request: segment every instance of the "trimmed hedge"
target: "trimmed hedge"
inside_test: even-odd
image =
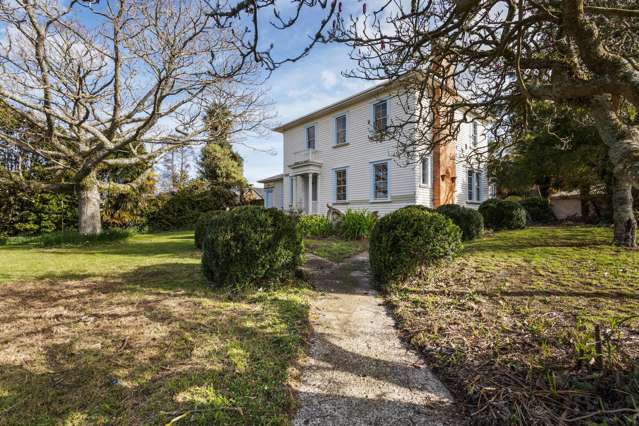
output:
[[[454,257],[462,248],[462,230],[448,218],[438,213],[416,206],[409,206],[397,210],[381,218],[376,224],[371,234],[369,245],[370,263],[374,279],[379,285],[383,286],[391,280],[404,277],[414,272],[422,266],[428,265],[440,259]]]
[[[482,203],[478,209],[484,220],[485,226],[494,230],[511,229],[522,229],[526,227],[527,223],[527,212],[519,203],[512,201],[493,199],[489,199]]]
[[[340,219],[336,226],[337,233],[342,237],[346,239],[353,240],[368,238],[377,220],[377,215],[367,210],[356,210],[348,209],[344,215]]]
[[[206,230],[212,218],[218,214],[223,210],[211,211],[213,212],[202,213],[199,218],[195,225],[194,233],[194,237],[195,247],[201,250],[203,246],[203,242]]]
[[[548,200],[540,197],[534,197],[521,200],[519,204],[523,206],[528,213],[528,217],[531,222],[543,224],[554,222],[556,218],[551,208]]]
[[[472,240],[478,237],[482,234],[484,227],[484,223],[482,215],[477,210],[454,204],[441,205],[436,210],[437,212],[451,219],[455,224],[461,228],[463,235],[463,241]]]
[[[299,217],[298,222],[298,229],[302,237],[324,237],[328,236],[334,231],[331,222],[327,217],[318,215],[304,215]]]
[[[229,287],[242,288],[253,287],[261,283],[280,279],[292,273],[302,261],[303,247],[302,238],[297,227],[296,219],[277,209],[267,209],[257,206],[241,206],[228,211],[222,211],[211,218],[203,240],[202,266],[204,274],[213,287]]]

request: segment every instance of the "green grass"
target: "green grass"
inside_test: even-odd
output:
[[[368,246],[368,240],[344,240],[333,237],[328,238],[316,239],[307,238],[304,242],[306,251],[334,262],[341,262],[350,257],[367,250]]]
[[[611,421],[611,417],[635,414],[639,398],[639,320],[631,317],[639,312],[639,252],[612,246],[612,230],[606,227],[574,227],[544,227],[495,233],[468,243],[462,256],[454,261],[431,268],[419,279],[393,285],[388,296],[403,329],[414,344],[427,353],[431,363],[468,404],[470,411],[478,421],[530,423],[542,419],[550,424],[559,424],[562,413],[571,418],[604,410],[625,410],[608,415],[595,413],[588,421]],[[601,352],[597,349],[596,340],[603,340]],[[597,325],[603,331],[598,338],[595,332]]]
[[[200,271],[200,253],[194,250],[192,232],[135,235],[126,241],[71,247],[48,248],[28,246],[0,246],[0,374],[0,424],[164,424],[176,418],[176,424],[287,424],[295,403],[288,386],[290,368],[299,356],[308,331],[306,291],[292,284],[250,294],[236,295],[207,289]]]

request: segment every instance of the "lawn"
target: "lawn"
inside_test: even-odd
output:
[[[345,240],[334,237],[325,238],[305,239],[304,243],[306,251],[331,261],[339,263],[350,257],[360,253],[368,249],[368,240]]]
[[[287,384],[291,369],[300,354],[308,329],[306,291],[293,285],[241,295],[206,289],[200,270],[200,253],[193,248],[192,232],[135,235],[125,242],[92,244],[79,247],[45,248],[22,246],[0,246],[0,424],[164,424],[172,421],[176,424],[287,424],[295,403]]]
[[[466,244],[464,254],[451,263],[431,267],[421,278],[391,286],[388,299],[407,338],[422,350],[436,370],[466,405],[474,421],[490,423],[550,424],[604,421],[631,424],[639,417],[639,321],[635,316],[639,311],[639,252],[611,246],[612,230],[600,227],[544,227],[496,233]]]

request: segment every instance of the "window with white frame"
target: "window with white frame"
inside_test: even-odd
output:
[[[346,125],[347,121],[346,118],[346,114],[339,116],[335,118],[335,144],[338,145],[346,144]]]
[[[373,127],[375,132],[384,132],[388,125],[388,105],[387,100],[383,100],[373,104]]]
[[[476,202],[480,201],[481,194],[480,190],[481,186],[481,177],[480,172],[470,169],[472,170],[468,170],[467,197],[468,201]]]
[[[473,146],[477,146],[478,144],[478,137],[479,139],[478,132],[478,125],[477,121],[473,121],[472,124],[471,137],[471,141]]]
[[[340,202],[347,201],[347,169],[337,169],[334,171],[335,177],[334,175],[335,181],[335,201]]]
[[[315,125],[311,125],[311,126],[306,127],[306,139],[307,149],[315,149],[315,143],[316,139],[315,130]]]
[[[272,200],[273,194],[273,188],[265,188],[264,193],[264,206],[265,208],[269,208],[273,207],[273,198]]]
[[[432,156],[429,156],[422,159],[421,164],[421,184],[424,185],[430,186],[432,182]]]
[[[389,161],[383,161],[381,162],[377,162],[372,164],[373,181],[373,200],[389,200]]]

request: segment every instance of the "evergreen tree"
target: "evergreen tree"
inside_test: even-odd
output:
[[[249,185],[243,174],[243,158],[234,151],[230,141],[232,129],[232,120],[230,112],[225,106],[213,105],[207,112],[205,123],[208,133],[208,142],[202,149],[199,161],[199,172],[201,177],[206,180],[212,188],[236,191],[241,196]]]

